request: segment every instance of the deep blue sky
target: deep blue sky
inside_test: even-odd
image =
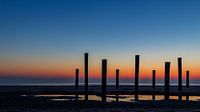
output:
[[[77,66],[81,67],[81,56],[83,52],[91,52],[95,61],[105,57],[111,60],[111,66],[115,65],[117,59],[119,65],[127,67],[130,63],[131,55],[135,53],[143,55],[145,65],[151,67],[149,69],[154,68],[150,65],[160,66],[165,60],[176,61],[176,56],[182,56],[187,59],[186,63],[194,66],[188,66],[189,68],[195,71],[195,75],[200,72],[196,71],[200,61],[199,57],[200,55],[200,1],[198,0],[0,0],[0,62],[1,72],[4,73],[18,71],[28,68],[29,71],[38,70],[37,65],[45,66],[47,65],[51,67],[43,68],[47,71],[55,66],[64,68],[65,64],[69,74],[71,70]],[[24,69],[24,65],[28,65],[28,67]],[[155,64],[159,61],[158,65]],[[90,62],[94,64],[96,62]]]
[[[168,47],[168,45],[173,46],[185,44],[185,42],[190,42],[194,44],[197,44],[199,40],[198,35],[199,37],[200,19],[200,1],[196,0],[154,0],[103,0],[36,0],[0,0],[0,20],[1,52],[7,52],[12,51],[20,54],[25,52],[38,53],[43,50],[48,52],[48,50],[58,50],[62,52],[67,50],[76,50],[81,51],[86,48],[91,49],[96,49],[94,46],[97,46],[97,49],[102,49],[108,48],[107,50],[115,48],[119,49],[124,47],[128,48],[137,46],[138,49],[143,49],[151,47],[156,47],[162,45],[162,47]],[[100,46],[104,43],[104,47]],[[86,46],[82,48],[79,46]]]

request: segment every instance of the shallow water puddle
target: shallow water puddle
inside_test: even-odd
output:
[[[53,101],[61,101],[78,100],[85,100],[84,95],[72,95],[56,94],[43,94],[39,95],[33,95],[33,97],[44,97],[49,98]],[[107,102],[117,102],[115,101],[122,102],[133,102],[134,100],[134,95],[107,95]],[[200,101],[200,96],[193,96],[185,97],[187,96],[182,96],[182,100],[186,100],[189,99],[191,101]],[[139,100],[153,100],[153,96],[151,95],[139,95]],[[101,96],[93,95],[88,95],[88,99],[90,100],[97,101],[101,101]],[[162,100],[164,99],[164,95],[155,95],[154,100]],[[169,98],[172,99],[177,100],[180,98],[177,96],[170,96]],[[23,97],[28,97],[28,95],[20,95]]]

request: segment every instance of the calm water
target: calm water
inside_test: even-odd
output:
[[[76,84],[72,83],[20,83],[16,84],[1,84],[1,86],[73,86]],[[153,84],[151,83],[141,83],[138,85],[145,86],[150,86]],[[134,85],[134,83],[120,83],[120,85]],[[190,86],[200,86],[200,84],[196,83],[190,83]],[[101,85],[101,83],[89,83],[90,86],[95,85]],[[162,86],[165,84],[163,83],[156,83],[157,86]],[[115,83],[106,83],[109,85],[115,85]],[[171,86],[176,85],[177,85],[177,83],[172,83],[169,85],[173,85]],[[85,84],[83,83],[79,83],[80,86],[82,86]],[[185,84],[182,85],[185,86]]]

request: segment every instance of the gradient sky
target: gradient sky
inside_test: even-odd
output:
[[[4,77],[4,82],[9,82],[9,78],[19,78],[24,77],[33,78],[74,78],[74,68],[80,68],[81,77],[83,77],[83,57],[84,52],[89,52],[90,66],[89,77],[94,78],[99,78],[101,73],[101,58],[108,58],[108,73],[110,78],[114,78],[116,68],[120,68],[120,77],[126,79],[134,78],[134,55],[137,54],[141,55],[141,67],[140,78],[147,79],[151,77],[151,70],[156,68],[158,78],[163,78],[164,61],[170,61],[172,64],[171,69],[171,78],[176,79],[177,75],[177,57],[183,57],[183,75],[185,78],[185,71],[190,70],[192,79],[196,79],[200,78],[200,21],[200,0],[111,0],[0,0],[0,77]]]

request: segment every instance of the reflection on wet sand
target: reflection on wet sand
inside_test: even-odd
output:
[[[78,100],[85,100],[84,95],[72,95],[56,94],[43,94],[39,95],[33,95],[33,97],[44,97],[49,98],[53,101],[61,101]],[[134,95],[107,95],[107,102],[134,102]],[[153,100],[153,97],[155,97],[155,100],[164,100],[164,95],[139,95],[139,100]],[[200,101],[200,96],[182,96],[182,100],[196,101]],[[88,100],[99,101],[101,101],[101,96],[95,95],[89,95],[88,98]],[[169,98],[172,100],[179,100],[179,96],[170,96]],[[27,95],[20,95],[24,97],[29,96]]]

